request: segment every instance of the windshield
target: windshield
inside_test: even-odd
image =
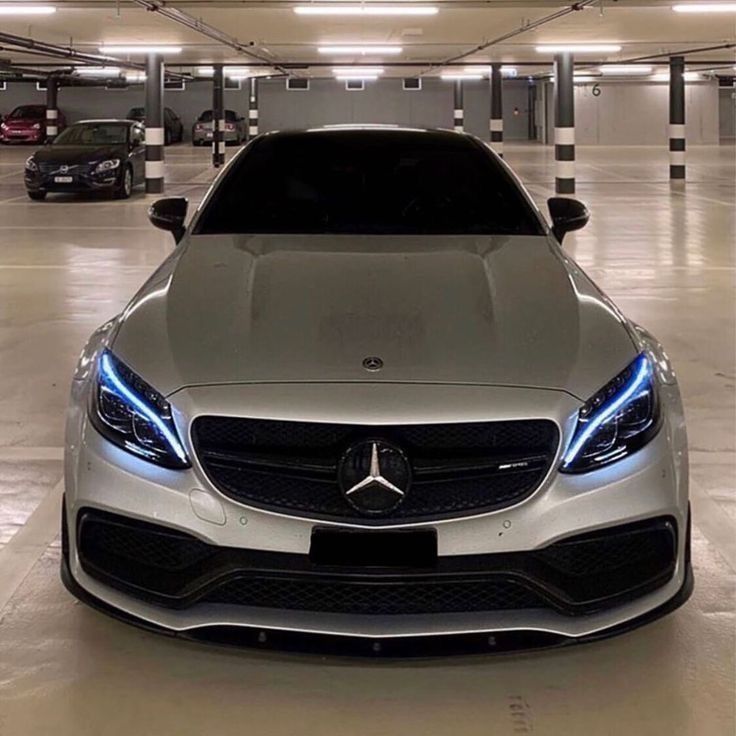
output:
[[[212,110],[208,110],[203,112],[202,112],[198,119],[199,122],[211,122],[213,118]],[[237,116],[235,112],[231,110],[225,110],[225,120],[230,122],[234,122],[237,120]]]
[[[132,119],[145,116],[145,109],[142,107],[131,108],[129,112],[128,117]]]
[[[401,131],[323,131],[312,133],[277,134],[259,139],[233,163],[201,215],[195,232],[203,233],[489,234],[543,234],[542,226],[517,184],[490,152],[473,139],[444,132]]]
[[[27,106],[20,106],[14,109],[8,116],[8,118],[15,119],[26,118],[41,119],[45,118],[45,108],[43,107],[25,105]]]
[[[117,123],[88,123],[73,125],[64,130],[55,140],[53,145],[68,145],[99,146],[123,144],[127,142],[128,125]]]

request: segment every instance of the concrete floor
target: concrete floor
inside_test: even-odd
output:
[[[75,603],[58,582],[58,527],[63,417],[72,366],[89,332],[118,311],[172,246],[169,237],[147,224],[145,195],[137,194],[128,202],[59,198],[36,204],[25,199],[20,172],[29,150],[0,148],[0,558],[0,736],[47,734],[219,734],[262,733],[271,736],[302,734],[546,734],[596,736],[600,734],[728,736],[735,733],[736,467],[735,463],[736,161],[734,147],[709,147],[688,151],[688,185],[670,188],[665,148],[579,148],[579,196],[591,205],[593,222],[565,246],[629,315],[652,330],[669,349],[678,368],[686,402],[691,443],[696,593],[687,606],[661,621],[620,638],[582,647],[539,654],[399,662],[355,661],[213,648],[173,641],[127,627]],[[211,177],[207,151],[179,146],[167,150],[168,192],[199,199]],[[552,151],[536,146],[507,146],[507,157],[541,203],[548,194],[553,175]]]

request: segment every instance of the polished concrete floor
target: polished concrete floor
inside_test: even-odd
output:
[[[538,654],[391,662],[361,661],[211,648],[178,642],[130,628],[75,603],[58,582],[58,524],[64,406],[73,364],[89,332],[119,310],[171,247],[170,238],[146,223],[147,197],[140,192],[127,202],[57,196],[41,204],[26,200],[20,171],[28,149],[0,149],[0,735],[215,734],[319,735],[554,734],[596,736],[600,734],[730,736],[735,733],[736,569],[735,361],[736,295],[736,153],[733,147],[691,149],[687,185],[672,188],[667,179],[667,154],[663,148],[579,148],[579,196],[592,207],[592,223],[565,246],[629,315],[652,330],[668,347],[678,369],[686,403],[691,443],[696,593],[684,608],[651,626],[602,643]],[[206,151],[178,145],[167,150],[168,192],[199,199],[211,178]],[[553,173],[552,151],[536,146],[508,146],[508,158],[541,203],[549,194]]]

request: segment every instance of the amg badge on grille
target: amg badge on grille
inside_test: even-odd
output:
[[[399,448],[379,440],[367,440],[351,446],[341,459],[338,470],[339,481],[344,497],[357,511],[367,514],[383,514],[392,511],[403,501],[411,482],[411,469],[405,454]]]

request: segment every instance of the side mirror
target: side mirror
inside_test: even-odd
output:
[[[157,200],[150,207],[148,213],[149,219],[154,226],[172,233],[177,243],[181,240],[186,230],[184,224],[187,212],[188,204],[188,200],[183,197],[171,197]]]
[[[548,198],[548,207],[553,223],[552,232],[561,244],[566,233],[583,228],[588,223],[590,215],[586,206],[581,202],[575,199],[559,197]]]

